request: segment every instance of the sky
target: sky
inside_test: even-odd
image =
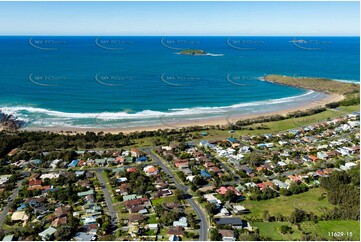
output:
[[[360,2],[0,2],[0,35],[146,35],[164,36],[179,35],[211,35],[266,36],[360,36]]]

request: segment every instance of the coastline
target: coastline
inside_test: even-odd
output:
[[[344,99],[344,95],[340,94],[332,93],[328,93],[325,97],[314,102],[314,100],[310,100],[310,102],[306,104],[300,104],[290,108],[281,109],[276,111],[264,112],[259,113],[255,114],[233,114],[230,116],[216,117],[212,117],[206,118],[199,120],[194,120],[175,122],[169,125],[165,124],[158,125],[142,126],[137,127],[113,128],[104,127],[96,128],[66,127],[61,127],[31,128],[25,128],[20,130],[27,131],[45,131],[57,133],[75,133],[98,132],[102,132],[106,133],[117,134],[121,132],[127,134],[134,132],[149,131],[155,131],[161,129],[177,129],[189,127],[194,126],[200,126],[225,125],[234,123],[239,120],[246,119],[254,118],[262,116],[274,115],[276,114],[281,115],[285,115],[288,113],[296,111],[301,111],[317,107],[322,107],[329,103],[336,102],[340,101]]]

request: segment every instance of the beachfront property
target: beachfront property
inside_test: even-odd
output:
[[[117,215],[110,218],[110,224],[118,222],[122,224],[122,238],[134,239],[149,238],[156,236],[163,239],[187,238],[189,232],[197,234],[197,226],[189,218],[193,210],[188,203],[183,201],[174,183],[172,176],[188,187],[190,193],[199,195],[198,205],[208,214],[212,216],[211,224],[217,225],[222,238],[233,241],[235,230],[242,228],[252,231],[252,223],[243,218],[253,213],[254,208],[246,205],[245,201],[267,199],[271,200],[281,196],[292,196],[320,187],[320,178],[325,178],[336,171],[348,171],[358,167],[360,151],[357,134],[354,138],[348,134],[357,133],[358,126],[348,122],[358,122],[345,117],[333,119],[311,127],[294,129],[292,135],[287,131],[270,134],[207,141],[203,140],[195,144],[190,142],[180,145],[172,143],[154,148],[154,153],[173,173],[171,177],[153,159],[150,155],[138,149],[85,150],[68,162],[63,159],[51,160],[42,160],[41,165],[50,170],[31,173],[25,180],[23,189],[34,194],[30,198],[20,197],[21,201],[9,217],[10,221],[19,226],[33,223],[34,217],[46,224],[36,236],[40,239],[50,236],[59,236],[53,229],[57,230],[70,222],[70,207],[74,218],[78,218],[80,228],[72,236],[73,240],[90,239],[97,239],[98,219],[105,219],[104,214],[108,214],[110,204],[120,204],[114,208]],[[80,206],[73,207],[60,197],[53,198],[47,194],[67,193],[68,179],[74,184],[72,200]],[[21,169],[37,169],[33,166],[18,166],[31,161],[14,161],[7,164]],[[93,170],[100,169],[101,176],[106,180],[106,184],[98,184],[98,178]],[[0,176],[3,186],[13,180],[10,174]],[[101,199],[105,188],[110,194],[112,200],[108,203]],[[258,154],[257,159],[250,160],[250,154]],[[174,217],[167,219],[170,212],[175,212]],[[346,162],[339,162],[346,157]]]

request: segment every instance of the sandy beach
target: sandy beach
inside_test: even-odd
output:
[[[143,131],[153,131],[161,129],[178,129],[184,127],[198,126],[217,125],[225,125],[234,124],[236,121],[244,119],[254,118],[262,116],[275,115],[275,114],[284,115],[288,113],[300,110],[300,111],[309,109],[317,107],[322,107],[326,104],[334,102],[341,101],[345,96],[338,94],[327,94],[324,98],[314,101],[312,99],[310,103],[297,105],[297,103],[294,107],[290,108],[281,109],[277,111],[256,113],[257,114],[247,114],[235,113],[231,115],[226,115],[222,117],[212,118],[207,118],[195,120],[170,119],[165,122],[161,120],[162,125],[157,125],[138,127],[114,128],[103,127],[97,128],[62,127],[32,128],[28,128],[22,129],[28,131],[46,131],[60,133],[66,132],[67,133],[75,133],[96,132],[102,132],[116,134],[121,132],[127,134],[132,132]]]

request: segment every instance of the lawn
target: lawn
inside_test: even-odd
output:
[[[310,222],[305,222],[301,223],[301,226],[304,231],[314,234],[318,234],[320,236],[329,240],[334,240],[338,238],[336,237],[332,238],[329,232],[344,232],[343,236],[339,237],[341,239],[346,239],[346,238],[359,241],[360,239],[360,222],[358,221],[346,220],[334,220],[332,221],[319,221],[318,223]],[[352,232],[352,237],[351,235]]]
[[[149,216],[148,223],[151,224],[157,223],[157,221],[156,214],[153,214]]]
[[[176,196],[167,196],[169,197],[159,198],[152,200],[152,204],[153,206],[159,204],[173,202],[177,202],[178,200]]]
[[[326,120],[329,118],[334,118],[351,112],[360,110],[360,105],[356,105],[352,106],[343,106],[339,107],[337,111],[331,110],[327,110],[320,113],[304,117],[290,119],[278,121],[254,124],[247,127],[257,127],[263,124],[270,129],[250,130],[236,130],[232,137],[237,137],[243,135],[249,135],[262,134],[273,133],[277,132],[284,131],[306,125],[315,123]],[[208,136],[204,139],[223,139],[231,136],[227,130],[224,131],[220,130],[208,130]],[[193,133],[199,133],[198,131]]]
[[[259,228],[260,235],[264,237],[270,238],[272,240],[278,240],[276,241],[285,240],[290,241],[301,240],[302,235],[295,225],[291,225],[291,223],[287,222],[255,222],[251,224],[253,225],[251,226]],[[282,234],[279,232],[279,228],[283,225],[291,226],[293,231],[291,234]]]
[[[271,133],[283,131],[314,123],[332,118],[338,117],[344,114],[349,113],[360,110],[360,105],[356,105],[352,106],[342,106],[338,108],[338,111],[329,110],[316,114],[305,117],[290,119],[279,121],[269,122],[250,125],[250,127],[255,127],[259,126],[263,124],[270,129],[250,130],[236,130],[234,134],[232,134],[233,137],[237,137],[243,135],[250,135]],[[194,139],[194,141],[205,139],[223,139],[231,136],[227,130],[207,130],[208,135],[206,137],[199,139]],[[154,146],[154,137],[146,137],[139,139],[135,139],[135,146],[142,146],[140,147]],[[198,131],[190,133],[198,134],[201,132]],[[134,145],[128,147],[130,148],[134,146]]]
[[[318,199],[324,191],[320,188],[314,188],[304,193],[293,195],[288,197],[282,196],[273,199],[267,200],[256,201],[250,200],[246,200],[241,202],[242,205],[251,211],[251,213],[246,215],[245,214],[245,218],[256,218],[254,217],[262,218],[263,214],[263,211],[268,210],[271,215],[279,213],[285,216],[288,216],[297,208],[301,209],[307,212],[312,212],[318,215],[325,213],[328,209],[332,209],[333,205],[328,202],[327,197],[321,200]]]

